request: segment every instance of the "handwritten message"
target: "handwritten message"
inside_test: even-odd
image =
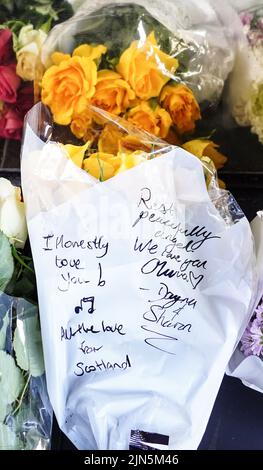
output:
[[[78,361],[75,365],[74,374],[79,377],[89,373],[110,370],[125,370],[132,365],[128,353],[121,361],[112,362],[107,360],[103,355],[103,339],[104,335],[121,336],[126,336],[124,324],[112,321],[100,320],[96,319],[96,300],[94,295],[92,295],[92,289],[97,288],[103,288],[106,284],[103,273],[103,259],[107,256],[109,249],[109,243],[102,235],[96,236],[90,240],[83,239],[73,240],[67,237],[63,234],[57,234],[53,233],[42,236],[43,242],[42,250],[45,252],[52,252],[52,257],[53,267],[56,271],[57,275],[57,290],[61,293],[67,293],[70,291],[74,296],[74,288],[82,286],[85,295],[79,299],[77,305],[72,304],[73,326],[61,325],[60,330],[60,341],[69,342],[76,341],[77,350],[85,357],[92,355],[101,358],[90,362],[84,361]],[[88,262],[92,260],[96,268],[96,276],[91,276]],[[99,343],[94,345],[94,338],[99,336]]]
[[[45,233],[42,237],[42,250],[44,255],[49,257],[55,277],[56,291],[69,311],[66,321],[61,322],[57,334],[62,345],[70,344],[74,351],[72,362],[73,374],[79,378],[87,374],[109,371],[123,371],[133,367],[132,347],[127,349],[124,345],[128,344],[132,335],[146,347],[154,348],[166,354],[176,355],[177,343],[193,332],[193,319],[197,310],[198,300],[196,293],[202,287],[208,268],[208,261],[204,257],[204,247],[220,237],[202,225],[196,225],[185,219],[184,213],[178,205],[171,201],[160,202],[160,196],[149,187],[142,187],[137,194],[128,224],[129,240],[122,241],[111,237],[110,229],[91,235],[84,230],[82,237],[72,237],[72,231]],[[138,306],[131,316],[125,316],[126,306],[129,301]],[[117,293],[119,282],[124,282],[124,290],[118,302],[118,295],[111,298],[111,292]],[[124,267],[121,275],[112,275],[118,264]],[[130,281],[134,281],[132,298],[127,297]],[[118,259],[122,250],[122,261]]]
[[[213,240],[221,238],[204,227],[197,225],[191,226],[184,221],[180,220],[181,213],[173,202],[164,203],[156,202],[149,187],[143,187],[141,191],[137,207],[138,211],[137,217],[132,225],[133,229],[143,224],[152,225],[151,238],[145,241],[136,236],[134,244],[134,252],[139,254],[148,255],[145,263],[145,255],[140,270],[146,281],[147,287],[140,286],[140,290],[146,292],[146,301],[149,305],[149,309],[142,314],[142,322],[141,327],[145,332],[145,343],[152,347],[169,354],[176,354],[176,343],[179,339],[181,334],[190,334],[192,330],[192,322],[184,322],[184,313],[195,310],[198,302],[195,296],[195,292],[205,279],[208,261],[199,257],[200,249]],[[180,290],[176,291],[176,286],[180,288],[182,284],[175,281],[180,280],[187,285],[187,289],[183,289],[188,295],[182,294]],[[157,289],[153,290],[152,285],[156,286],[156,279],[158,280]]]

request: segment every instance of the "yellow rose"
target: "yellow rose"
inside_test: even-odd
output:
[[[159,129],[157,125],[154,111],[150,107],[147,102],[141,102],[139,105],[129,110],[127,114],[127,120],[133,124],[133,125],[150,133],[157,136],[159,132]]]
[[[137,127],[146,131],[154,135],[162,138],[166,137],[169,131],[172,121],[170,116],[168,112],[158,106],[154,111],[147,102],[141,102],[139,105],[133,108],[128,112],[127,116],[127,120]]]
[[[101,181],[104,181],[114,176],[116,169],[120,166],[120,162],[121,162],[120,158],[113,155],[101,152],[96,152],[98,153],[91,154],[88,158],[84,160],[83,165],[83,169],[93,176]]]
[[[183,148],[194,155],[201,159],[204,157],[208,157],[212,160],[214,164],[216,169],[221,169],[224,165],[228,159],[224,155],[217,150],[219,146],[210,140],[195,139],[187,142],[183,146]]]
[[[107,123],[100,134],[98,142],[98,148],[99,152],[102,152],[115,155],[118,153],[119,147],[119,142],[122,137],[123,137],[123,133],[115,126]]]
[[[61,52],[57,52],[57,51],[53,53],[52,52],[51,59],[53,64],[55,65],[59,65],[62,61],[67,60],[71,58],[70,54],[66,54]]]
[[[40,30],[34,30],[32,25],[28,25],[21,28],[18,38],[18,49],[16,54],[17,62],[16,71],[17,75],[21,77],[24,81],[34,81],[36,74],[36,69],[41,65],[40,56],[42,47],[47,35],[44,31]]]
[[[92,46],[88,44],[83,44],[74,49],[72,56],[78,56],[90,58],[91,60],[95,60],[100,59],[101,55],[105,54],[107,51],[107,47],[103,45]]]
[[[131,101],[135,99],[135,94],[128,83],[117,73],[113,71],[109,70],[102,70],[98,72],[98,76],[95,94],[92,99],[92,104],[109,112],[110,113],[117,115],[124,112],[130,105]]]
[[[151,150],[151,145],[145,142],[143,142],[138,138],[132,135],[125,135],[120,139],[118,143],[119,151],[125,153],[132,153],[138,150],[140,150],[140,152],[144,152],[149,153]]]
[[[181,85],[172,86],[168,85],[163,88],[160,98],[160,101],[162,105],[169,113],[178,132],[182,134],[193,131],[195,127],[195,121],[201,118],[199,106],[191,90],[187,86],[180,84]]]
[[[81,114],[87,107],[90,99],[94,95],[97,78],[97,69],[94,61],[88,58],[75,56],[67,60],[63,60],[60,64],[51,66],[45,73],[42,80],[42,102],[50,107],[55,122],[62,125],[67,125],[71,123],[72,117]]]
[[[90,142],[86,142],[84,145],[80,146],[73,145],[69,144],[64,144],[66,145],[61,144],[65,150],[68,156],[73,162],[76,165],[81,169],[86,150],[90,147]]]
[[[71,132],[79,139],[83,138],[86,134],[88,129],[91,127],[93,118],[92,113],[89,108],[87,108],[81,113],[73,116],[70,128],[71,128]]]
[[[135,92],[136,96],[143,100],[147,100],[153,97],[159,96],[161,90],[166,83],[171,79],[171,75],[174,74],[178,66],[178,61],[161,51],[158,47],[155,39],[154,32],[150,33],[145,42],[141,46],[140,41],[134,41],[129,48],[124,51],[120,58],[117,70],[130,85]]]
[[[167,136],[169,132],[170,128],[172,124],[172,120],[170,114],[164,109],[160,107],[158,107],[155,111],[157,126],[159,128],[159,132],[158,136],[161,138],[165,139]]]
[[[119,168],[116,172],[115,174],[117,174],[123,172],[136,166],[146,161],[148,156],[147,153],[144,153],[140,151],[136,151],[132,153],[127,153],[119,152],[118,155],[121,159],[121,164]]]

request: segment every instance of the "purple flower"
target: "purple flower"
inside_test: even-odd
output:
[[[258,306],[255,311],[256,315],[260,317],[261,315],[261,320],[263,323],[263,302],[261,302]]]
[[[254,355],[263,357],[263,302],[261,302],[255,311],[255,315],[248,325],[242,338],[241,339],[241,351],[243,351],[245,356]]]
[[[252,14],[248,12],[244,12],[240,13],[240,18],[244,26],[248,25],[249,27],[253,18],[253,14]]]

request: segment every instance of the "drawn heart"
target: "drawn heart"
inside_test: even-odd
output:
[[[193,289],[197,289],[196,288],[201,281],[203,280],[204,276],[204,275],[195,276],[193,272],[191,270],[189,273],[189,279],[192,285]]]

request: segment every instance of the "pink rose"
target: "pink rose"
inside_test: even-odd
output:
[[[16,68],[15,64],[6,66],[2,65],[0,67],[0,100],[7,103],[15,103],[17,98],[17,90],[20,84],[20,78],[16,74]]]
[[[23,120],[20,114],[13,108],[9,106],[5,106],[0,116],[0,137],[4,138],[17,140],[21,140],[22,134],[23,124]]]
[[[34,85],[30,84],[29,85],[25,85],[20,87],[17,94],[17,100],[15,105],[17,110],[21,115],[21,117],[24,117],[25,115],[31,108],[34,104],[34,91],[33,86]]]
[[[15,57],[13,49],[12,36],[12,32],[8,29],[0,29],[0,64],[3,65],[7,65],[11,63],[9,62],[15,62]]]

